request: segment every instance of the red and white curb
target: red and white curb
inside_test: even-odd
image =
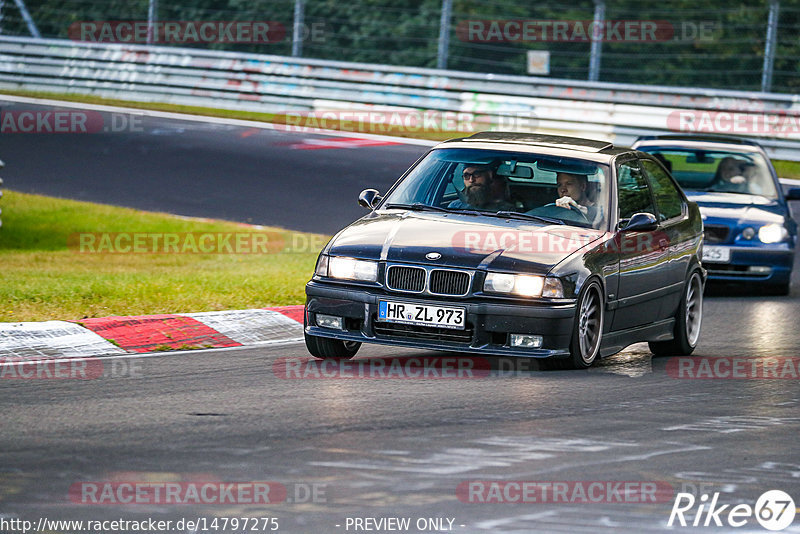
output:
[[[234,347],[298,341],[303,338],[303,305],[273,308],[143,316],[116,316],[83,320],[76,322],[57,321],[10,323],[0,323],[0,358],[67,358],[190,349]]]

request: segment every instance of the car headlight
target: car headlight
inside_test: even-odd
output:
[[[761,227],[758,232],[759,240],[765,243],[776,243],[784,240],[789,236],[786,228],[781,225],[773,223]]]
[[[345,257],[330,257],[327,261],[327,276],[334,278],[341,279],[365,281],[373,282],[377,281],[378,265],[376,261],[361,260]],[[319,267],[317,271],[319,275]]]
[[[513,294],[526,297],[536,297],[563,298],[563,287],[560,280],[556,278],[531,275],[517,275],[491,272],[487,274],[484,284],[484,291],[488,292],[497,293]]]

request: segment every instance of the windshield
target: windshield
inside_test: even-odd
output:
[[[754,152],[735,152],[708,150],[648,148],[639,149],[649,152],[661,160],[683,188],[689,190],[753,194],[775,199],[778,195],[774,182],[766,161],[761,154]]]
[[[471,149],[437,149],[428,154],[388,196],[381,205],[382,209],[400,208],[422,210],[448,211],[491,216],[525,218],[546,223],[567,224],[586,227],[603,228],[606,222],[609,167],[586,160],[515,152]]]

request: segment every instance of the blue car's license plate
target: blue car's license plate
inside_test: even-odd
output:
[[[383,321],[456,329],[465,329],[466,308],[416,304],[405,302],[379,301],[378,320]]]
[[[730,248],[722,246],[705,246],[704,244],[703,248],[702,261],[712,263],[729,263],[731,255]]]

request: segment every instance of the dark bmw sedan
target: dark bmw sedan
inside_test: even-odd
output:
[[[350,358],[364,342],[471,353],[548,358],[556,366],[583,368],[636,342],[648,341],[654,354],[690,354],[699,340],[705,272],[701,264],[702,223],[697,205],[689,201],[659,161],[653,156],[594,140],[515,133],[483,133],[438,144],[412,166],[384,196],[371,188],[362,192],[358,201],[371,212],[335,235],[320,254],[312,280],[306,285],[305,338],[309,352],[317,358]]]
[[[667,135],[641,138],[633,145],[638,149],[652,154],[662,161],[685,191],[689,198],[699,205],[704,222],[705,232],[703,260],[711,281],[743,283],[760,287],[773,294],[784,295],[789,292],[797,237],[797,225],[790,213],[787,200],[800,200],[800,189],[791,189],[784,195],[774,168],[762,147],[755,142],[736,138],[692,135]]]

